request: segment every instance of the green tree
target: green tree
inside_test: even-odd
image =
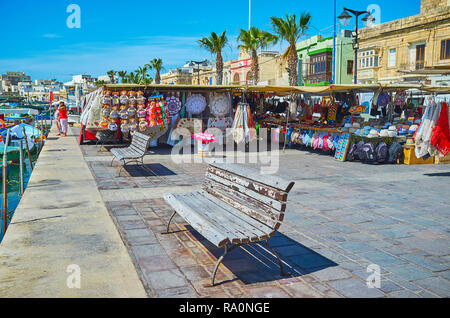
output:
[[[115,82],[115,78],[116,72],[113,70],[111,70],[107,72],[107,74],[109,77],[112,84],[116,83]]]
[[[289,46],[283,54],[283,58],[287,60],[288,64],[289,82],[291,86],[298,86],[298,69],[297,71],[298,57],[296,48],[296,44],[300,37],[305,34],[305,31],[309,28],[311,16],[308,12],[303,12],[300,16],[298,20],[295,14],[286,14],[285,18],[271,17],[271,23],[274,30],[280,39],[288,42]]]
[[[125,71],[120,71],[119,70],[118,75],[121,79],[121,83],[127,83],[127,76],[126,78],[127,72]]]
[[[146,78],[141,81],[141,84],[143,84],[147,85],[152,84],[153,80],[153,78],[149,77]]]
[[[248,30],[241,29],[238,38],[239,43],[238,48],[239,48],[251,54],[251,79],[254,85],[257,85],[259,78],[259,73],[258,50],[267,48],[269,45],[277,43],[277,37],[270,33],[262,30],[256,27],[252,27]]]
[[[139,74],[135,74],[134,72],[130,72],[128,75],[128,83],[135,84],[137,84],[139,81]]]
[[[160,72],[163,68],[163,63],[162,59],[158,58],[155,58],[149,62],[150,63],[145,65],[151,69],[155,70],[155,76],[154,78],[155,84],[160,84],[161,76],[160,77]]]
[[[144,66],[142,67],[138,67],[138,68],[135,72],[137,76],[138,74],[139,79],[138,82],[141,82],[148,78],[148,76],[147,72],[149,68],[148,66]]]
[[[223,62],[222,51],[225,46],[228,42],[228,39],[226,35],[226,29],[221,35],[217,35],[215,32],[211,32],[211,35],[208,37],[204,37],[200,40],[198,42],[201,47],[207,50],[212,54],[216,54],[216,85],[222,85],[223,79],[223,66],[224,66]]]

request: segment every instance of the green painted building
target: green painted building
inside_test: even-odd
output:
[[[329,85],[332,81],[332,65],[333,43],[333,37],[324,38],[319,34],[296,44],[299,58],[298,72],[299,76],[298,83],[301,86],[316,86]],[[354,52],[352,42],[351,33],[347,30],[343,30],[344,36],[336,36],[335,84],[351,84],[353,79],[353,68]]]

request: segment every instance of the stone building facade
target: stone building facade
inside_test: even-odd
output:
[[[358,83],[365,84],[378,83],[418,83],[436,85],[445,85],[450,84],[450,0],[421,0],[420,14],[396,20],[360,30],[359,35],[359,45],[357,66],[358,70]]]

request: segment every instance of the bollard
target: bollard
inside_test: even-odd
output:
[[[8,128],[4,147],[3,162],[2,173],[3,173],[2,177],[3,195],[3,211],[2,222],[3,226],[2,228],[3,230],[2,237],[4,237],[7,227],[7,215],[8,211],[7,196],[7,177],[8,179],[7,171],[7,167],[8,163],[7,158],[7,153],[10,136],[10,131]]]
[[[24,127],[22,125],[22,128],[24,136],[27,152],[28,157],[31,169],[32,170],[34,169],[33,166],[31,157],[29,149],[27,137],[26,132]]]
[[[20,195],[23,196],[24,192],[24,172],[23,167],[24,163],[23,152],[23,140],[20,140],[19,142],[20,148],[19,152],[20,156],[19,162],[20,166]]]

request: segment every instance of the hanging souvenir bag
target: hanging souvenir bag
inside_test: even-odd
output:
[[[137,105],[141,104],[145,104],[146,100],[145,96],[144,98],[144,93],[142,91],[138,91],[136,95],[136,103]]]
[[[111,91],[107,90],[105,91],[104,92],[103,101],[102,101],[104,105],[111,105],[112,101],[111,95]]]
[[[128,91],[122,90],[120,94],[120,96],[119,100],[121,105],[128,105],[128,97],[127,92]]]

